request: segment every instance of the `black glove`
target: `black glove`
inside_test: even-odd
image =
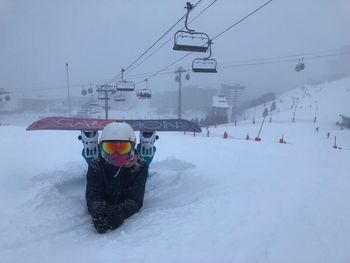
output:
[[[110,223],[107,217],[106,216],[101,214],[102,215],[96,215],[92,217],[92,219],[94,226],[98,233],[102,234],[106,232],[109,228],[110,230]]]
[[[123,222],[125,218],[122,208],[118,205],[107,205],[106,212],[106,217],[110,224],[110,229],[115,229],[119,227]]]
[[[97,232],[101,234],[106,232],[110,227],[110,223],[107,216],[106,215],[106,211],[107,205],[105,201],[96,201],[92,203],[90,207],[90,212],[92,216],[92,220],[95,228],[96,228]]]

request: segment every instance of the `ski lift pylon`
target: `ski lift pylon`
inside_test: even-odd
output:
[[[188,22],[188,17],[190,12],[193,8],[193,5],[189,2],[187,2],[186,5],[187,12],[185,22],[185,29],[180,30],[175,33],[174,38],[174,45],[173,49],[177,51],[201,52],[207,52],[207,51],[209,47],[209,37],[206,33],[200,32],[196,32],[195,30],[189,29],[187,24]]]

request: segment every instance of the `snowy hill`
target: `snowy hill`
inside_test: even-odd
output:
[[[341,130],[336,124],[341,113],[349,116],[350,78],[338,81],[314,86],[306,86],[287,92],[276,100],[277,108],[266,120],[259,136],[261,141],[245,140],[247,132],[253,140],[258,135],[262,120],[264,105],[248,110],[236,123],[209,128],[209,138],[205,129],[202,134],[161,133],[157,145],[157,152],[150,169],[151,175],[147,182],[144,206],[139,213],[129,219],[117,230],[103,235],[96,234],[86,210],[84,197],[86,165],[80,154],[82,145],[76,138],[80,132],[62,131],[46,131],[26,132],[23,126],[0,126],[1,164],[0,189],[0,203],[2,219],[0,223],[0,262],[269,262],[350,262],[350,174],[350,134],[348,129]],[[333,149],[335,135],[341,149]],[[283,134],[287,144],[277,143]],[[226,130],[229,139],[222,139]],[[255,125],[252,120],[255,114]]]

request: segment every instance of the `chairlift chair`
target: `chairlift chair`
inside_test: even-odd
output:
[[[201,58],[197,58],[193,60],[192,65],[192,71],[196,73],[217,73],[217,62],[215,59]]]
[[[116,87],[116,91],[134,91],[135,89],[135,83],[133,82],[124,80],[124,75],[125,69],[122,68],[121,71],[121,80],[117,82]]]
[[[174,36],[174,45],[173,49],[177,51],[198,52],[207,52],[207,51],[209,47],[208,45],[209,37],[206,33],[191,31],[187,31],[181,30],[177,32],[176,32]]]
[[[98,100],[106,100],[104,99],[110,100],[110,98],[108,95],[106,99],[105,96],[101,94],[102,95],[98,95]]]
[[[174,45],[173,49],[178,51],[199,52],[207,52],[207,51],[209,47],[208,40],[209,42],[209,37],[206,33],[200,32],[196,32],[195,30],[189,29],[187,24],[188,22],[188,17],[190,12],[193,8],[193,5],[187,1],[186,6],[187,12],[185,22],[185,28],[186,29],[177,31],[174,36]]]
[[[114,97],[114,101],[117,102],[122,102],[126,101],[125,97],[122,95],[117,95]]]
[[[305,59],[301,58],[303,59],[299,59],[299,61],[295,68],[295,71],[298,72],[299,72],[305,69],[305,65],[303,61]]]
[[[135,84],[134,82],[122,80],[123,81],[118,81],[117,83],[116,90],[119,91],[134,91],[135,89]]]
[[[210,39],[208,42],[210,52],[208,57],[204,58],[197,58],[193,60],[192,65],[192,71],[196,73],[217,73],[217,62],[216,60],[211,58],[212,52],[211,48],[212,42]]]
[[[305,59],[302,58],[300,65],[300,70],[304,70],[305,69],[305,65],[303,61]]]

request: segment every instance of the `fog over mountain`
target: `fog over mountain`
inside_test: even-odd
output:
[[[82,85],[102,83],[118,75],[122,67],[127,67],[177,21],[185,14],[185,2],[172,0],[131,1],[93,0],[56,1],[38,0],[29,1],[11,0],[0,0],[0,87],[23,96],[46,93],[52,96],[66,96],[66,63],[68,63],[73,95],[79,95]],[[349,54],[335,55],[342,48],[349,51],[350,37],[348,29],[350,22],[350,2],[346,0],[314,0],[302,1],[273,0],[270,4],[215,40],[213,47],[213,56],[218,61],[218,74],[191,74],[191,79],[183,85],[197,85],[201,87],[216,87],[223,83],[239,83],[247,87],[247,94],[259,94],[272,91],[277,93],[294,87],[303,83],[336,78],[337,76],[349,74]],[[218,0],[189,26],[198,31],[205,32],[212,38],[266,2],[259,0]],[[140,74],[158,71],[183,56],[187,53],[172,50],[173,42],[171,39],[165,46],[133,71],[127,73],[126,77],[139,82],[152,74]],[[165,72],[150,79],[150,86],[154,92],[177,89],[173,72],[179,65],[190,70],[192,59],[203,56],[199,53],[191,55],[170,67]],[[190,15],[190,20],[198,15],[214,1],[202,0]],[[299,58],[305,56],[306,70],[298,74],[293,70]],[[182,20],[165,38],[161,40],[154,50],[171,38],[174,33],[185,25]],[[291,60],[281,62],[281,57]],[[243,65],[252,63],[257,65]]]

